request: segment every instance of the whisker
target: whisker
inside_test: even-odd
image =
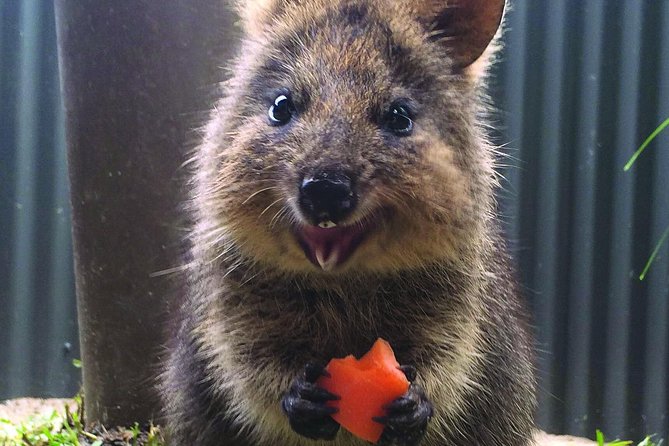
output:
[[[270,221],[269,227],[273,227],[289,209],[286,205],[283,205],[274,215]]]
[[[246,204],[246,203],[259,194],[263,192],[275,189],[279,189],[275,186],[271,186],[264,188],[257,191],[253,193],[246,199],[242,202],[242,205]]]
[[[154,272],[149,274],[149,277],[152,278],[160,277],[176,273],[179,273],[187,270],[194,264],[191,262],[186,264]]]
[[[272,207],[276,204],[283,200],[283,198],[279,198],[266,207],[258,216],[258,218],[262,216],[264,214]]]

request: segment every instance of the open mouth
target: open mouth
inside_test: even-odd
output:
[[[353,254],[368,233],[371,228],[367,225],[337,226],[333,224],[322,224],[318,226],[304,225],[296,228],[296,235],[298,240],[308,259],[316,266],[325,271],[330,271],[342,264]]]

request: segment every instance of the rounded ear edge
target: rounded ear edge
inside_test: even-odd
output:
[[[430,36],[430,40],[443,44],[451,55],[455,68],[465,69],[479,60],[495,37],[502,23],[507,4],[506,0],[453,0],[449,1],[441,0],[423,0],[423,7],[418,6],[419,20],[424,23]]]

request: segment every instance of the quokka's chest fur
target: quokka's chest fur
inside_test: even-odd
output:
[[[259,0],[239,3],[246,34],[241,51],[194,156],[192,190],[191,273],[162,382],[168,427],[174,444],[215,445],[310,445],[327,439],[334,445],[365,444],[342,431],[323,411],[326,397],[314,387],[314,363],[324,364],[333,357],[364,353],[378,336],[389,340],[412,383],[401,410],[389,409],[381,444],[412,445],[530,445],[534,402],[530,347],[513,274],[494,218],[495,157],[481,130],[480,85],[504,8],[504,0],[417,1],[375,0]]]

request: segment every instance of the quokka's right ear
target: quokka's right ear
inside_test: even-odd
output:
[[[501,23],[505,7],[505,0],[414,0],[412,7],[429,33],[432,39],[446,46],[457,68],[465,68],[474,63],[484,52],[494,37]]]

